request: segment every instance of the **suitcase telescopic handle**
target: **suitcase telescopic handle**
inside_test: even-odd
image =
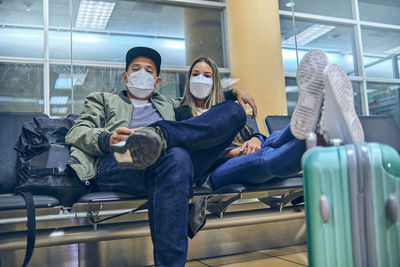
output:
[[[390,221],[394,224],[397,222],[398,218],[398,206],[397,201],[395,195],[391,194],[390,194],[387,199],[385,205],[386,215]]]
[[[325,195],[321,195],[319,203],[320,214],[321,218],[324,223],[328,222],[330,215],[330,208],[328,199]]]

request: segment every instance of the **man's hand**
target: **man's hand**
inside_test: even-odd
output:
[[[240,147],[235,148],[230,150],[226,155],[227,158],[239,157],[240,156],[249,154],[253,153],[257,151],[261,148],[261,141],[260,139],[256,137],[252,137],[251,139],[243,143],[244,144]]]
[[[119,127],[113,132],[110,138],[110,146],[117,143],[121,141],[128,136],[133,133],[133,129],[131,129],[124,127]]]
[[[246,109],[246,104],[249,104],[252,109],[252,117],[253,119],[256,118],[257,114],[257,107],[254,100],[252,96],[242,89],[238,88],[234,89],[233,89],[232,93],[235,95],[239,103],[243,108],[245,111]]]

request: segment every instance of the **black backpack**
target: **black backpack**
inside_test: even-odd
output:
[[[63,206],[70,207],[81,195],[89,192],[90,188],[83,183],[72,169],[67,164],[70,152],[69,147],[65,143],[65,137],[72,125],[76,115],[70,115],[64,118],[53,119],[45,117],[38,117],[33,119],[33,122],[28,122],[23,125],[22,133],[15,148],[18,152],[17,173],[18,184],[16,188],[16,193],[27,191],[35,195],[43,195],[52,196],[58,199]]]
[[[33,122],[28,122],[23,125],[21,135],[15,148],[18,152],[17,167],[17,179],[16,194],[22,195],[26,203],[28,221],[27,222],[27,247],[23,266],[27,265],[32,255],[35,244],[35,234],[36,230],[35,213],[35,206],[33,200],[32,195],[42,195],[51,196],[57,198],[62,206],[70,207],[82,194],[92,192],[91,188],[83,183],[72,169],[67,164],[70,152],[68,147],[65,143],[65,137],[77,116],[71,115],[65,118],[53,119],[46,117],[38,117],[33,119]]]

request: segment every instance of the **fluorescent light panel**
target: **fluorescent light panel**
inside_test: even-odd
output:
[[[384,52],[384,53],[393,54],[399,54],[400,52],[400,46],[399,46],[392,48]]]
[[[305,45],[320,37],[335,28],[335,26],[324,25],[322,24],[313,24],[313,25],[307,28],[298,34],[297,35],[297,44],[300,45]],[[281,44],[285,45],[294,45],[295,43],[295,37],[294,35],[287,39]]]
[[[114,8],[115,4],[114,2],[94,1],[82,0],[80,4],[75,26],[77,28],[83,28],[104,29],[107,25]]]

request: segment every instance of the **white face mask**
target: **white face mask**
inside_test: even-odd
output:
[[[202,75],[197,75],[199,76],[192,77],[190,80],[190,91],[193,96],[198,99],[204,99],[208,97],[211,93],[213,84],[213,80],[210,78],[206,77]]]
[[[138,98],[147,98],[155,89],[154,85],[155,81],[155,79],[148,73],[143,69],[139,69],[141,70],[131,73],[128,77],[128,81],[126,85],[130,93],[134,96]]]

